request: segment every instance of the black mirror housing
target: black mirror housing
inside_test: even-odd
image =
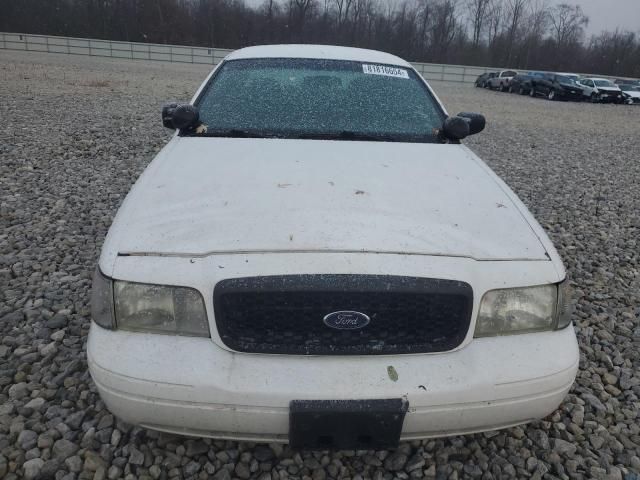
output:
[[[177,103],[171,103],[165,104],[162,108],[162,121],[164,127],[170,129],[175,130],[172,120],[173,113],[178,105]]]
[[[186,130],[196,128],[199,123],[199,111],[197,107],[189,104],[184,104],[171,103],[162,107],[162,116],[163,126],[171,129]]]
[[[486,118],[482,114],[476,113],[466,112],[462,112],[456,116],[467,120],[469,123],[469,135],[473,135],[479,133],[485,129],[486,125]]]
[[[470,125],[467,119],[457,116],[447,117],[444,122],[442,129],[442,134],[446,139],[456,141],[461,140],[467,137],[470,133]]]

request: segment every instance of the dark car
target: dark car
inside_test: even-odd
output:
[[[557,74],[546,74],[541,77],[532,78],[531,82],[532,86],[530,92],[530,96],[534,97],[540,95],[544,95],[550,100],[568,100],[581,101],[583,98],[583,88],[569,77]]]
[[[477,78],[475,82],[475,86],[479,88],[486,88],[487,84],[487,82],[490,78],[494,78],[497,74],[496,72],[487,72],[482,74]]]
[[[532,86],[532,82],[533,76],[529,74],[518,74],[511,80],[509,88],[509,93],[517,93],[521,95],[525,95],[529,94]]]

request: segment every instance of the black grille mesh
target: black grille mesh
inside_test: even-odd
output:
[[[298,275],[292,276],[252,277],[220,281],[215,287],[214,300],[216,323],[221,339],[231,349],[242,352],[319,355],[384,354],[438,352],[454,349],[464,340],[469,327],[473,298],[471,286],[463,282],[412,277],[341,275]],[[366,327],[355,330],[339,330],[326,326],[322,319],[328,314],[340,310],[360,311],[372,319]]]

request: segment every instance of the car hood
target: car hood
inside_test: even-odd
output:
[[[459,145],[375,142],[218,138],[183,138],[175,137],[150,165],[132,189],[117,215],[104,247],[103,254],[115,258],[116,254],[139,254],[192,256],[226,253],[306,251],[375,252],[455,256],[494,260],[525,259],[547,260],[546,250],[531,226],[535,222],[509,189],[466,147]]]
[[[620,92],[621,90],[617,87],[604,87],[600,86],[596,88],[601,91],[612,92]]]
[[[624,93],[629,96],[636,98],[640,98],[640,91],[628,90],[623,90]]]

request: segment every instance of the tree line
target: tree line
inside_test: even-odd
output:
[[[640,36],[634,32],[614,30],[587,37],[585,30],[589,21],[579,5],[564,3],[556,4],[546,0],[408,0],[391,2],[383,0],[269,0],[248,4],[243,0],[0,0],[0,30],[7,31],[130,41],[228,48],[271,43],[316,43],[354,46],[388,51],[412,61],[575,72],[591,72],[605,75],[640,77]]]

